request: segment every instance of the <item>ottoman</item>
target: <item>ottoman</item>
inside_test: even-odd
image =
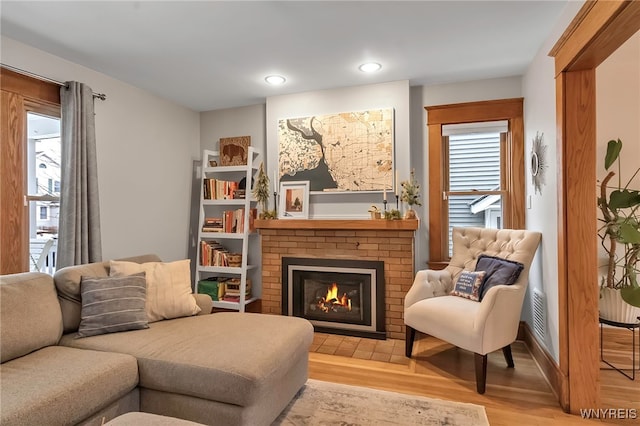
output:
[[[104,424],[106,425],[113,426],[196,426],[202,424],[176,418],[140,412],[131,412],[119,416]]]
[[[308,351],[313,339],[313,327],[308,320],[294,317],[249,313],[226,312],[207,315],[172,319],[151,323],[147,329],[73,339],[73,334],[63,336],[59,344],[73,347],[130,354],[137,359],[139,372],[140,411],[185,419],[205,424],[269,426],[307,380]]]

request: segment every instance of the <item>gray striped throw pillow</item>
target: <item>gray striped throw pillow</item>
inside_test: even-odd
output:
[[[146,301],[146,281],[144,272],[135,275],[115,277],[82,277],[80,286],[82,303],[81,314],[81,320],[76,338],[123,331],[148,328],[148,320],[145,307]]]

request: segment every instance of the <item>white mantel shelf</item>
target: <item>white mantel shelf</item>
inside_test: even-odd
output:
[[[333,220],[317,219],[270,219],[268,220],[255,220],[255,227],[258,229],[275,229],[294,230],[298,229],[313,230],[417,230],[419,226],[419,220],[415,219],[392,220],[376,219],[355,219],[347,220],[337,219]]]

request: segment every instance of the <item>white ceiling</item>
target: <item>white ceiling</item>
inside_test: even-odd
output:
[[[3,35],[136,86],[195,110],[202,111],[263,103],[268,96],[399,80],[409,80],[411,85],[426,85],[521,75],[543,43],[568,0],[542,1],[281,1],[83,1],[3,1],[0,5],[0,30]],[[356,69],[363,61],[377,61],[383,65],[382,70],[370,76]],[[264,84],[264,76],[274,73],[284,75],[288,80],[284,86],[272,87]]]

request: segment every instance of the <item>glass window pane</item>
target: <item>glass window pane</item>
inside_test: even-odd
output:
[[[449,254],[451,257],[452,243],[452,231],[453,227],[472,227],[493,228],[502,229],[502,201],[500,195],[465,195],[457,196],[453,195],[448,197],[449,245]]]
[[[473,133],[449,136],[449,191],[499,190],[501,169],[500,158],[500,133]]]
[[[38,270],[52,274],[55,270],[55,263],[59,217],[61,168],[60,119],[32,113],[27,113],[27,129],[28,195],[32,197],[29,209],[30,264],[32,270]],[[40,261],[41,256],[45,257]]]

